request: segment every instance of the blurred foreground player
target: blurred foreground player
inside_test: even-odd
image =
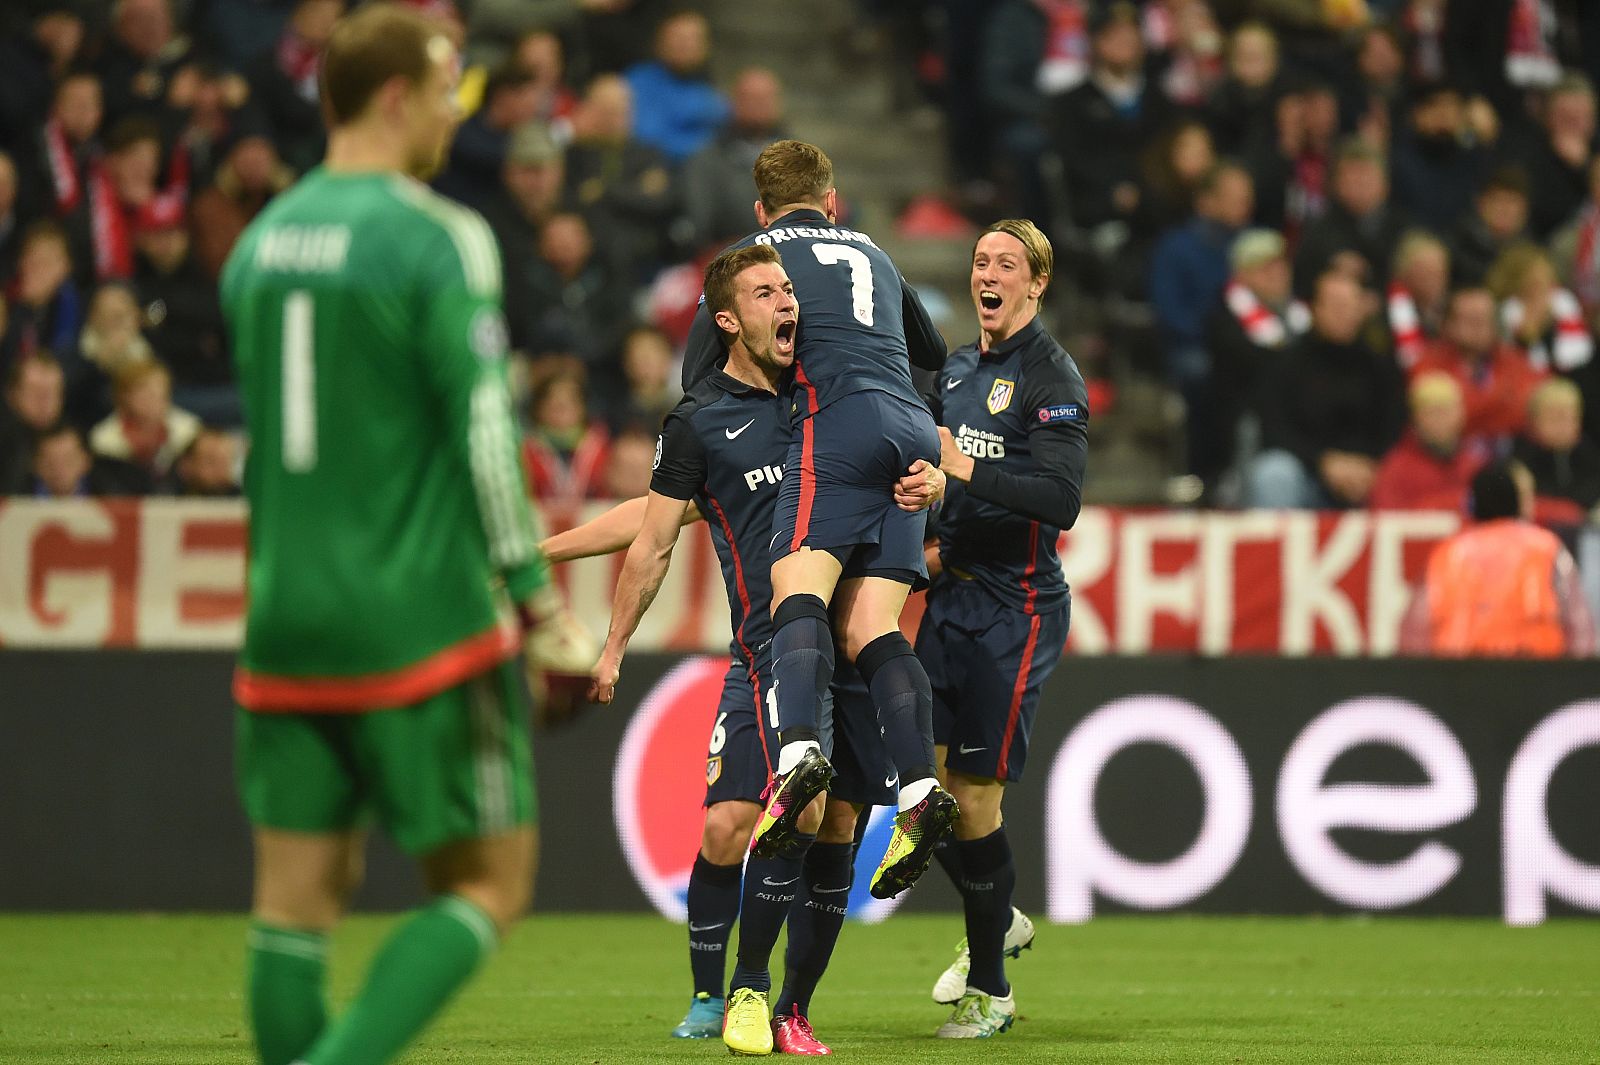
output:
[[[540,646],[558,639],[568,621],[549,585],[533,512],[524,498],[504,366],[505,334],[494,240],[481,218],[436,196],[417,180],[438,168],[455,124],[456,52],[437,24],[392,5],[372,5],[339,24],[328,46],[321,88],[332,128],[326,163],[272,203],[244,234],[224,270],[222,286],[252,446],[244,485],[251,512],[247,629],[235,679],[238,785],[255,831],[256,877],[249,947],[248,1012],[263,1065],[379,1065],[396,1057],[475,971],[527,904],[536,864],[532,767],[511,603],[520,605]],[[368,815],[419,861],[434,900],[399,926],[375,958],[366,982],[343,1016],[328,1018],[324,993],[326,937],[359,880]]]
[[[997,221],[980,237],[973,252],[970,287],[981,339],[951,354],[932,400],[940,414],[941,466],[952,482],[938,529],[939,572],[930,588],[916,649],[931,678],[940,777],[961,806],[954,838],[937,855],[962,895],[967,933],[954,964],[939,978],[932,996],[956,1008],[937,1034],[947,1038],[983,1038],[1009,1029],[1017,1012],[1002,960],[1032,943],[1032,923],[1010,904],[1017,875],[1001,812],[1005,787],[1021,778],[1041,690],[1062,654],[1068,631],[1070,596],[1056,552],[1060,532],[1073,526],[1079,513],[1087,452],[1087,400],[1084,382],[1073,360],[1042,327],[1037,308],[1053,271],[1053,249],[1044,234],[1030,220]]]
[[[805,1010],[838,936],[851,879],[856,806],[830,798],[825,815],[820,797],[801,815],[799,843],[769,857],[751,857],[741,882],[741,866],[777,750],[776,717],[771,713],[770,588],[766,579],[773,509],[789,439],[787,412],[777,394],[782,376],[792,364],[798,308],[787,276],[772,248],[759,245],[724,252],[708,266],[705,279],[706,306],[727,346],[727,363],[693,386],[664,423],[649,496],[621,505],[587,525],[551,538],[547,549],[559,560],[630,547],[618,585],[606,647],[595,669],[594,698],[611,702],[626,646],[664,579],[682,524],[704,515],[723,569],[734,629],[731,665],[709,743],[705,825],[686,900],[695,995],[689,1013],[672,1034],[689,1038],[721,1033],[731,1049],[745,1054],[830,1052],[811,1033]],[[776,1015],[768,1019],[769,955],[787,918],[790,930],[786,985]],[[741,926],[733,995],[722,1000],[725,947],[735,918]],[[871,757],[877,735],[860,735],[842,744],[881,781],[884,759]],[[892,794],[865,794],[856,774],[841,774],[841,789],[857,802],[891,801]],[[942,484],[942,475],[923,462],[917,485],[902,485],[903,494]],[[858,709],[851,720],[871,717]]]
[[[773,690],[782,742],[772,788],[752,839],[752,854],[773,855],[794,843],[800,814],[829,785],[834,771],[820,749],[817,716],[833,676],[835,642],[865,679],[899,780],[899,809],[889,847],[869,889],[875,897],[890,898],[912,885],[927,867],[935,844],[948,835],[957,813],[955,800],[938,785],[932,738],[932,699],[926,674],[898,626],[910,587],[927,576],[922,550],[927,515],[896,506],[893,485],[914,462],[938,459],[937,427],[910,379],[911,363],[937,370],[946,348],[917,296],[885,253],[865,234],[837,224],[838,205],[831,161],[816,145],[785,139],[765,148],[754,165],[756,220],[763,228],[735,246],[770,244],[779,252],[799,299],[801,323],[789,396],[793,433],[772,532]],[[698,315],[685,362],[686,376],[708,367],[706,315]]]

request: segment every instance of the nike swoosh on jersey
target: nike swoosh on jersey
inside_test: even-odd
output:
[[[964,745],[960,745],[958,748],[959,753],[963,754],[974,753],[981,751],[988,749],[984,746],[976,747],[968,747]]]
[[[898,773],[890,776],[885,780],[885,787],[894,787],[898,782]]]
[[[785,881],[775,881],[768,877],[763,877],[763,883],[768,886],[784,886],[795,883],[798,879],[798,876]]]
[[[850,891],[850,884],[842,887],[825,889],[823,888],[815,888],[811,889],[814,894],[829,893],[840,893]]]
[[[731,428],[726,428],[724,431],[727,439],[731,440],[735,439],[751,426],[754,421],[753,417],[752,419],[736,430]]]
[[[689,926],[689,931],[694,932],[700,932],[712,930],[726,926],[726,921],[712,924],[698,926],[691,923]]]
[[[954,379],[946,382],[946,391],[951,390],[962,382],[963,379]]]

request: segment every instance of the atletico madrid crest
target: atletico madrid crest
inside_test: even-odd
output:
[[[720,779],[722,768],[722,756],[715,756],[707,759],[706,778],[706,784],[708,788],[713,785]]]
[[[1014,394],[1015,382],[1011,380],[1001,379],[996,379],[987,398],[987,410],[992,415],[998,415],[1010,405]]]

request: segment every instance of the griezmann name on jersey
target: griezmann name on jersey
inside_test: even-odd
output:
[[[518,642],[498,586],[522,601],[548,581],[533,511],[524,494],[505,368],[506,332],[500,301],[500,267],[493,237],[480,217],[401,175],[315,171],[272,202],[241,238],[224,269],[222,291],[251,442],[244,483],[251,510],[246,630],[234,695],[248,710],[355,711],[413,704],[514,656]]]

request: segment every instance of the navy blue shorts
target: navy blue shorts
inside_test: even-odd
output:
[[[1020,780],[1042,687],[1060,659],[1068,633],[1071,603],[1049,612],[1031,613],[1000,603],[977,582],[944,575],[930,590],[915,649],[929,676],[933,692],[935,743],[948,747],[946,766],[969,775],[1009,782]]]
[[[727,672],[707,750],[705,806],[732,800],[759,802],[778,759],[779,747],[774,708],[767,705],[771,682],[769,656],[762,655],[755,670],[735,658]]]
[[[830,794],[844,801],[866,806],[895,805],[897,797],[898,778],[889,756],[867,687],[855,667],[840,657],[830,691],[831,712],[824,713],[819,731],[823,748],[836,773]]]
[[[786,474],[779,488],[771,556],[775,560],[803,547],[829,551],[844,564],[844,577],[881,576],[912,584],[927,578],[923,552],[927,513],[908,513],[895,506],[892,486],[918,458],[939,463],[939,436],[930,412],[884,392],[868,391],[846,395],[800,423],[788,453]]]

